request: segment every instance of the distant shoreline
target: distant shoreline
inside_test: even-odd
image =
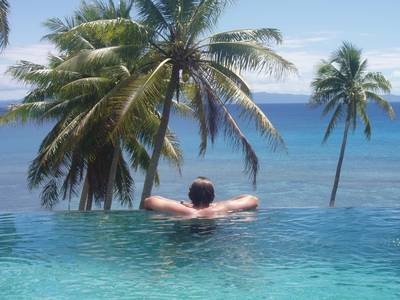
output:
[[[260,92],[253,92],[253,98],[257,104],[307,104],[310,98],[310,95],[298,94],[273,93]],[[16,104],[21,103],[22,99],[18,100],[14,100],[0,100],[0,107],[2,108],[7,105]],[[384,96],[390,101],[388,102],[395,103],[400,102],[400,95],[388,95]]]

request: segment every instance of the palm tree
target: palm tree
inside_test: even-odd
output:
[[[2,48],[6,47],[8,43],[9,29],[8,20],[9,4],[7,0],[0,0],[0,48]]]
[[[142,195],[141,208],[144,200],[151,192],[174,100],[184,102],[191,107],[199,123],[201,140],[200,154],[205,154],[208,137],[213,142],[219,130],[233,141],[234,147],[240,147],[245,155],[245,168],[255,184],[259,166],[256,154],[231,113],[229,104],[236,104],[241,108],[242,115],[254,121],[261,134],[266,137],[274,149],[283,145],[283,141],[276,129],[257,105],[252,100],[249,87],[239,74],[248,71],[257,71],[278,77],[289,71],[295,71],[294,66],[271,49],[272,44],[281,43],[282,37],[278,30],[269,28],[236,30],[214,34],[204,39],[204,35],[212,30],[222,12],[231,1],[211,0],[196,1],[148,0],[136,0],[140,22],[122,18],[84,23],[70,30],[69,35],[89,31],[94,34],[103,34],[112,28],[118,28],[130,34],[119,48],[105,48],[101,53],[87,52],[86,57],[80,56],[80,62],[85,65],[101,60],[114,58],[119,53],[126,55],[128,50],[137,56],[135,68],[138,72],[118,88],[117,97],[113,95],[104,98],[87,117],[94,119],[103,113],[101,109],[116,110],[117,118],[116,132],[123,135],[125,130],[129,127],[130,112],[140,103],[146,102],[151,104],[154,99],[161,100],[155,107],[162,108],[160,125],[155,140],[155,144],[145,179]]]
[[[346,145],[347,142],[348,132],[351,126],[355,130],[358,116],[364,124],[364,133],[367,139],[370,140],[372,128],[367,111],[367,105],[370,100],[377,104],[388,114],[390,118],[394,118],[394,111],[389,102],[382,97],[379,93],[390,93],[391,84],[381,73],[367,72],[367,60],[362,58],[362,51],[348,42],[344,42],[342,46],[334,53],[329,61],[322,61],[318,68],[316,77],[311,84],[313,91],[310,102],[314,105],[324,105],[323,113],[324,116],[333,111],[331,118],[326,130],[323,142],[326,142],[338,122],[343,118],[345,119],[343,138],[333,186],[330,199],[329,206],[334,207]]]
[[[99,203],[106,200],[107,192],[115,190],[122,204],[131,206],[133,182],[125,160],[122,156],[116,163],[114,153],[124,151],[130,155],[131,165],[134,169],[146,170],[150,158],[146,148],[152,148],[152,139],[159,124],[158,115],[142,116],[142,122],[133,122],[129,136],[123,137],[117,148],[108,136],[113,125],[109,118],[98,119],[89,130],[77,134],[78,121],[95,105],[103,93],[109,89],[111,80],[116,80],[116,67],[108,76],[103,67],[97,76],[84,74],[76,72],[68,72],[64,70],[23,62],[18,65],[10,68],[9,72],[16,78],[33,85],[34,89],[30,92],[23,103],[2,117],[1,122],[19,121],[23,122],[30,120],[41,122],[48,120],[56,120],[56,124],[43,141],[37,156],[30,165],[28,180],[30,188],[35,188],[42,184],[43,190],[41,197],[43,206],[52,207],[57,203],[60,197],[69,199],[75,194],[84,176],[84,186],[82,190],[80,210],[90,210],[94,199]],[[173,136],[169,134],[166,138],[163,155],[179,167],[181,155]],[[108,185],[113,163],[115,183],[110,189]]]
[[[104,47],[105,42],[97,38],[93,39],[89,36],[75,35],[68,41],[60,34],[76,25],[78,17],[66,20],[51,19],[46,23],[53,32],[46,37],[54,42],[61,52],[60,56],[52,56],[48,66],[43,66],[24,61],[9,69],[9,73],[19,80],[34,87],[25,99],[24,103],[3,116],[1,122],[34,120],[41,121],[49,119],[56,120],[56,124],[45,138],[34,161],[30,167],[28,181],[31,189],[43,185],[42,197],[42,206],[51,207],[58,202],[61,193],[63,199],[73,196],[84,179],[79,210],[90,210],[94,198],[97,202],[104,201],[104,208],[108,210],[111,206],[112,196],[115,190],[122,204],[131,205],[133,182],[128,166],[122,154],[123,150],[130,156],[131,166],[135,170],[139,169],[146,170],[150,159],[147,149],[151,149],[154,136],[159,124],[159,117],[153,112],[142,109],[140,123],[132,119],[130,128],[123,137],[115,136],[111,140],[110,133],[114,127],[113,114],[100,117],[83,131],[77,129],[85,115],[106,94],[130,75],[129,62],[123,61],[81,68],[78,64],[72,68],[64,68],[63,63],[71,57],[87,49],[95,49],[99,46]],[[181,154],[173,135],[169,132],[164,141],[163,155],[179,167]],[[83,3],[86,14],[82,13],[83,9],[79,11],[79,19],[88,14],[98,19],[101,14],[86,13],[93,8]]]
[[[123,0],[116,6],[112,0],[107,3],[99,1],[94,1],[90,3],[82,1],[81,5],[72,18],[68,18],[64,21],[57,18],[50,19],[46,22],[46,26],[53,32],[44,37],[55,43],[61,51],[67,52],[69,57],[86,50],[91,49],[91,50],[108,45],[111,41],[106,41],[102,38],[95,39],[89,34],[84,35],[80,34],[63,38],[62,34],[80,23],[103,19],[123,17],[129,17],[130,12],[133,4],[132,0]],[[85,70],[75,65],[74,71],[85,73],[101,70],[101,72],[95,76],[89,77],[82,82],[86,88],[92,88],[96,89],[100,88],[104,94],[113,82],[117,82],[122,79],[129,71],[125,69],[124,64],[115,65],[109,64],[90,66]],[[111,163],[108,174],[107,180],[97,186],[105,188],[104,201],[104,209],[109,210],[111,206],[115,180],[117,175],[117,171],[120,158],[122,152],[119,139],[114,139],[115,144],[112,149]],[[80,208],[83,209],[85,201],[91,205],[90,197],[84,196],[84,192],[90,193],[90,181],[86,177],[81,196]],[[108,131],[110,128],[110,118],[98,120],[98,122],[107,124]],[[113,72],[112,78],[105,78],[104,73],[106,68],[110,69],[106,72]],[[89,172],[90,166],[88,166],[87,177],[94,172]],[[62,71],[62,66],[56,67]],[[100,87],[105,84],[106,89]],[[76,90],[74,84],[70,85]],[[71,71],[69,67],[65,71]],[[82,87],[79,83],[77,87]],[[95,130],[99,130],[98,125]]]

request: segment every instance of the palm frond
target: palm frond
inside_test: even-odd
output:
[[[112,102],[118,117],[118,121],[116,123],[116,130],[124,130],[123,128],[129,127],[130,113],[139,107],[136,104],[143,108],[140,110],[144,113],[148,110],[142,105],[154,103],[154,100],[161,99],[163,87],[164,85],[163,80],[168,69],[167,63],[171,60],[167,59],[162,62],[151,72],[143,76],[139,76],[138,78],[132,78],[124,87],[120,87],[110,98],[111,103]]]
[[[365,76],[362,81],[364,87],[372,92],[375,92],[390,93],[391,89],[391,85],[390,81],[385,78],[382,73],[376,72],[370,72],[365,75]]]
[[[234,71],[220,64],[210,61],[205,60],[201,62],[204,63],[208,64],[213,68],[215,69],[234,82],[246,95],[250,96],[251,94],[250,88],[246,81],[237,73]]]
[[[181,102],[176,101],[178,100],[173,100],[172,103],[172,111],[173,113],[182,117],[188,117],[193,116],[194,111],[193,110],[189,105],[181,101]]]
[[[120,46],[114,46],[91,50],[82,50],[76,55],[69,59],[65,61],[56,68],[58,70],[71,71],[86,72],[103,67],[109,66],[113,66],[118,64],[125,58],[134,58],[138,56],[141,52],[141,48],[139,48],[135,45],[124,45]]]
[[[76,129],[83,118],[86,112],[83,112],[75,116],[70,120],[66,120],[65,125],[57,134],[57,135],[46,147],[43,151],[43,156],[42,160],[45,161],[51,158],[52,160],[54,156],[60,156],[59,159],[61,159],[61,156],[77,142],[72,139],[78,138]]]
[[[327,101],[322,112],[322,116],[324,116],[331,112],[333,108],[334,108],[339,104],[344,102],[343,100],[345,96],[343,92],[335,95],[336,96],[329,97],[329,101]]]
[[[116,174],[115,185],[115,190],[119,198],[121,205],[131,207],[133,202],[134,183],[133,179],[130,174],[128,165],[121,155],[121,158],[118,162],[118,166]]]
[[[207,120],[205,109],[203,104],[201,92],[199,88],[196,84],[187,84],[183,85],[183,89],[185,96],[190,102],[190,106],[193,112],[193,117],[198,121],[199,127],[200,142],[199,149],[199,156],[204,156],[207,148],[208,135]]]
[[[275,149],[280,146],[285,146],[282,138],[276,129],[263,112],[246,93],[245,93],[226,75],[210,65],[205,65],[205,66],[215,79],[213,86],[217,88],[219,93],[225,98],[228,103],[238,104],[242,109],[242,113],[250,119],[255,122],[256,128],[261,134],[263,136],[267,137],[273,149]]]
[[[200,0],[196,8],[192,10],[190,18],[187,23],[187,31],[189,35],[188,39],[188,43],[191,43],[197,38],[206,32],[212,30],[215,26],[219,17],[225,8],[234,1],[228,0]]]
[[[156,31],[161,31],[169,27],[169,25],[162,13],[162,8],[160,4],[151,0],[136,0],[135,3],[138,9],[138,13],[144,24]]]
[[[357,110],[358,114],[363,122],[364,124],[364,134],[369,141],[371,138],[372,131],[372,127],[366,110],[366,102],[363,103],[359,102],[358,105]]]
[[[8,45],[9,35],[9,26],[8,22],[9,4],[7,0],[0,0],[0,48],[4,48]]]
[[[233,117],[225,106],[226,105],[222,105],[222,115],[224,119],[223,123],[225,136],[232,140],[234,148],[240,147],[244,154],[245,166],[244,172],[249,174],[249,176],[252,180],[253,185],[256,186],[257,180],[257,176],[259,169],[259,161],[257,156],[255,152],[250,143],[240,129],[238,125],[235,121]]]
[[[293,64],[274,52],[273,50],[258,43],[252,42],[220,42],[210,43],[203,46],[207,48],[207,53],[210,57],[210,59],[230,69],[235,69],[241,72],[246,71],[256,71],[265,73],[279,78],[286,74],[296,72],[296,69]]]
[[[211,36],[209,38],[211,42],[237,42],[250,41],[262,43],[273,43],[280,44],[282,41],[282,35],[278,29],[270,28],[262,28],[260,29],[247,29],[233,30],[225,32],[218,33]]]
[[[17,64],[8,68],[7,73],[14,77],[16,79],[26,84],[30,84],[40,88],[45,88],[48,94],[50,87],[60,87],[72,80],[80,79],[82,76],[79,72],[75,72],[75,70],[61,70],[48,68],[42,65],[35,64],[27,61],[22,61]]]
[[[34,71],[46,69],[47,68],[43,65],[36,64],[28,61],[23,60],[21,61],[15,65],[9,67],[6,72],[10,75],[17,79],[22,80],[24,79],[27,74],[29,74]]]
[[[58,188],[57,181],[54,179],[50,179],[44,186],[42,192],[40,196],[41,200],[41,206],[47,208],[52,208],[58,203],[59,199]]]
[[[50,108],[54,106],[54,103],[45,102],[44,100],[40,102],[24,103],[18,105],[0,117],[0,125],[12,122],[19,122],[23,124],[30,120],[40,121],[44,113]]]
[[[393,108],[390,103],[381,96],[372,92],[368,91],[365,92],[365,93],[368,100],[371,100],[378,104],[379,107],[386,113],[387,113],[390,118],[393,119],[395,118],[395,112]]]
[[[93,21],[87,22],[82,23],[72,28],[67,32],[63,33],[63,37],[67,38],[77,33],[86,35],[94,37],[104,42],[102,43],[108,44],[116,38],[121,42],[125,40],[135,40],[137,44],[145,42],[148,36],[148,33],[145,26],[133,20],[125,18],[112,18],[110,19],[101,19]]]
[[[331,118],[324,135],[323,142],[324,143],[327,141],[334,128],[335,128],[338,122],[343,116],[343,108],[344,104],[338,104]]]
[[[110,79],[102,77],[85,77],[87,78],[82,78],[71,82],[63,86],[60,90],[60,94],[65,98],[71,98],[78,97],[83,94],[88,94],[101,96],[113,87],[114,83]]]
[[[223,102],[208,83],[207,81],[203,81],[204,88],[205,88],[208,94],[209,101],[216,102],[218,103],[215,113],[217,114],[214,121],[218,122],[218,126],[222,126],[224,133],[226,139],[230,140],[234,149],[241,148],[244,155],[245,167],[244,172],[248,174],[251,179],[254,186],[256,185],[256,181],[259,168],[259,163],[258,158],[254,150],[244,134],[243,133],[228,109]]]
[[[174,135],[169,131],[168,131],[164,139],[164,141],[162,151],[163,156],[175,167],[177,168],[180,174],[181,174],[181,165],[183,160],[183,156],[182,151],[180,147],[179,142],[175,135]]]

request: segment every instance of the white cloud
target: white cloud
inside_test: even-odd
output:
[[[293,75],[281,80],[276,80],[263,76],[255,74],[245,74],[245,77],[253,91],[261,91],[281,93],[287,93],[310,94],[310,83],[314,75],[315,68],[321,59],[329,58],[330,52],[335,48],[319,47],[321,43],[324,43],[330,39],[335,40],[335,33],[329,32],[326,33],[315,33],[315,35],[303,38],[290,38],[286,40],[285,44],[278,48],[278,53],[295,64],[299,72],[298,75]],[[5,70],[11,65],[15,64],[19,60],[28,60],[37,63],[42,64],[46,63],[47,57],[50,52],[55,52],[54,47],[47,43],[39,43],[34,45],[10,47],[5,50],[0,56],[0,100],[11,99],[19,99],[24,96],[28,88],[22,84],[13,80],[9,76],[4,74]],[[364,50],[364,56],[368,58],[370,70],[382,72],[392,83],[394,94],[400,94],[400,47],[391,47],[393,48],[374,49]]]
[[[40,64],[45,64],[47,60],[47,57],[50,52],[55,52],[56,50],[52,44],[46,43],[40,43],[36,44],[23,46],[13,46],[6,48],[0,57],[0,64],[3,64],[3,62],[10,62],[12,63],[21,60],[28,60]]]
[[[327,42],[336,41],[338,34],[338,32],[330,31],[322,31],[318,32],[314,32],[310,33],[306,36],[298,37],[290,37],[284,38],[282,45],[279,46],[279,49],[294,49],[305,48],[317,45],[318,44],[326,44]]]
[[[314,32],[310,36],[302,37],[291,37],[284,39],[284,43],[276,49],[280,55],[294,64],[298,70],[298,74],[289,76],[281,80],[275,80],[254,74],[247,74],[246,78],[251,88],[256,92],[261,91],[281,93],[302,94],[310,94],[310,85],[316,65],[323,59],[327,58],[330,53],[315,49],[321,48],[320,44],[334,40],[337,36],[337,32]]]
[[[400,78],[400,70],[394,70],[391,74],[390,76],[393,78]]]
[[[319,36],[321,37],[312,37],[306,38],[290,39],[292,38],[285,39],[282,45],[282,48],[288,48],[286,49],[295,48],[303,48],[311,44],[329,40],[331,38],[327,37]]]
[[[0,100],[19,99],[23,97],[26,93],[28,89],[26,86],[12,79],[9,75],[5,74],[6,71],[9,66],[14,65],[17,61],[24,60],[32,61],[32,62],[40,64],[45,64],[48,56],[50,52],[55,52],[55,48],[51,44],[47,43],[32,44],[34,45],[8,47],[0,55]]]
[[[298,74],[292,74],[280,80],[276,80],[257,74],[247,74],[245,77],[252,89],[257,92],[263,91],[277,93],[304,94],[310,94],[310,85],[316,65],[327,56],[327,53],[306,51],[300,50],[302,51],[279,51],[280,55],[294,64],[298,70]]]
[[[400,69],[400,48],[387,48],[383,49],[378,49],[366,51],[364,52],[364,56],[368,59],[369,69],[376,71],[385,72],[392,70]]]
[[[251,87],[255,91],[260,91],[284,93],[293,93],[310,94],[310,83],[313,79],[316,66],[323,59],[327,59],[333,49],[326,51],[317,51],[307,50],[312,47],[304,47],[301,49],[281,49],[278,53],[295,64],[299,71],[299,77],[293,76],[280,81],[276,81],[260,76],[254,74],[250,74],[246,77]],[[368,69],[372,71],[377,71],[381,72],[392,82],[392,94],[400,94],[400,48],[394,47],[393,48],[373,49],[364,51],[363,56],[368,59]]]

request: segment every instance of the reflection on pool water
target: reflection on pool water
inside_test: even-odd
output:
[[[106,213],[98,212],[84,214],[62,212],[54,213],[0,214],[0,299],[141,299],[295,299],[400,299],[400,209],[342,209],[278,209],[239,213],[213,220],[181,220],[145,212],[131,211]]]

